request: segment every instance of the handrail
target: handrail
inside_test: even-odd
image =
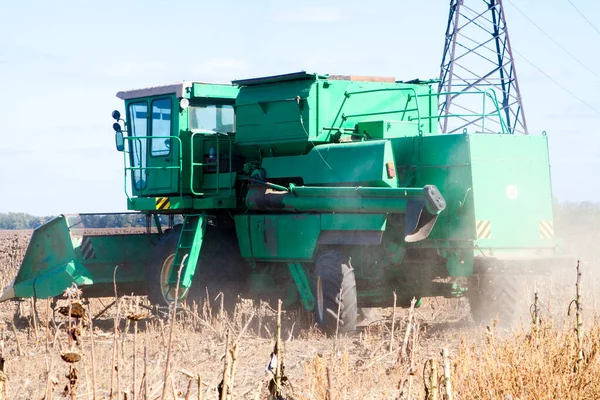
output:
[[[131,197],[128,192],[127,185],[127,175],[128,171],[143,170],[160,170],[175,169],[179,170],[178,176],[179,184],[179,194],[182,198],[182,186],[183,156],[181,139],[177,136],[124,136],[123,138],[128,144],[127,148],[123,151],[124,159],[124,189],[127,199],[131,201]],[[132,142],[136,141],[140,141],[140,148],[141,148],[141,139],[174,139],[178,141],[178,152],[179,154],[177,166],[147,166],[148,160],[147,155],[140,155],[140,161],[144,156],[146,161],[146,166],[142,167],[140,162],[140,166],[137,167],[131,166],[131,161],[128,155],[135,154],[132,149]],[[138,190],[143,196],[144,188]],[[134,186],[134,182],[132,182],[132,189]]]
[[[413,111],[417,111],[417,123],[419,134],[420,135],[424,134],[421,127],[421,117],[418,100],[415,103],[417,108],[407,109],[411,99],[409,95],[406,105],[403,110],[397,110],[378,112],[355,114],[346,115],[342,114],[341,119],[345,120],[352,117],[372,115],[379,115],[396,113],[401,112],[403,113],[403,117],[406,112]],[[348,99],[354,95],[388,91],[407,91],[412,92],[416,99],[419,97],[415,89],[410,87],[393,87],[391,88],[382,88],[350,92],[346,91],[344,94],[345,98],[340,107],[338,114],[344,106],[346,99]],[[409,121],[412,119],[409,115]]]
[[[417,95],[417,97],[428,97],[437,96],[439,101],[440,96],[456,95],[461,94],[482,95],[482,113],[480,114],[475,113],[469,114],[454,114],[440,115],[425,117],[421,117],[424,119],[435,119],[455,117],[478,117],[482,119],[482,131],[485,131],[485,121],[486,117],[498,117],[503,134],[508,132],[508,129],[504,120],[502,117],[500,109],[495,90],[490,88],[485,90],[479,90],[466,92],[460,91],[445,92],[422,94]],[[496,111],[497,112],[487,113],[485,111],[486,97],[490,98]]]
[[[340,118],[344,121],[352,117],[398,113],[403,113],[403,118],[405,113],[416,111],[417,115],[416,117],[407,116],[409,121],[413,121],[416,119],[419,131],[422,135],[421,120],[426,120],[456,117],[478,117],[482,119],[482,130],[485,131],[485,119],[488,117],[498,117],[501,128],[501,133],[507,133],[508,129],[506,123],[502,117],[496,93],[493,89],[480,90],[467,92],[462,92],[458,91],[450,92],[428,93],[418,94],[414,88],[406,87],[398,88],[383,88],[349,92],[344,93],[345,98],[340,107],[336,119],[344,107],[347,99],[354,95],[364,94],[389,91],[409,91],[417,98],[437,96],[439,102],[439,96],[457,95],[461,94],[482,95],[482,113],[462,114],[453,114],[441,115],[437,114],[428,116],[421,116],[418,100],[413,108],[408,108],[411,101],[410,94],[403,110],[399,109],[388,111],[365,113],[347,115],[342,113]],[[491,99],[495,112],[486,113],[486,98]]]
[[[194,139],[196,135],[207,136],[210,141],[216,141],[216,183],[216,195],[219,196],[220,186],[220,141],[221,143],[220,137],[224,136],[228,139],[229,149],[229,174],[232,170],[232,140],[230,136],[226,134],[222,134],[218,132],[211,133],[203,132],[193,132],[190,139],[190,165],[191,169],[190,178],[190,190],[194,195],[201,196],[205,194],[194,190],[194,172],[196,167],[201,167],[206,164],[202,162],[194,162]],[[233,190],[231,183],[229,185],[229,193],[232,194]]]

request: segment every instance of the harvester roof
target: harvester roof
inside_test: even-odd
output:
[[[177,97],[183,97],[186,89],[192,86],[192,82],[183,81],[185,82],[176,83],[172,84],[155,86],[144,88],[130,90],[124,91],[119,91],[116,96],[121,100],[125,100],[139,98],[143,97],[152,96],[175,93]]]
[[[289,81],[308,80],[322,79],[335,80],[345,80],[371,82],[384,82],[395,83],[395,77],[377,77],[369,76],[347,75],[332,75],[312,73],[308,73],[305,71],[300,71],[300,72],[262,77],[237,80],[232,81],[233,85],[246,86],[251,86],[263,84]]]
[[[292,73],[247,79],[233,80],[230,84],[238,86],[254,86],[263,84],[283,82],[294,81],[323,79],[332,80],[340,80],[370,82],[377,82],[396,83],[395,77],[358,76],[360,75],[332,75],[312,73],[308,73],[304,71]],[[115,95],[122,100],[127,100],[175,93],[176,97],[180,98],[185,96],[186,91],[191,89],[194,84],[203,84],[200,82],[185,81],[177,83],[120,91]],[[216,84],[210,83],[211,86],[231,86],[227,84]]]

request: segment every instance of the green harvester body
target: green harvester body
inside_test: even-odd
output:
[[[321,251],[334,249],[347,255],[352,261],[359,307],[391,305],[394,290],[404,305],[412,299],[433,296],[454,297],[464,295],[469,286],[457,284],[452,278],[468,278],[494,271],[546,271],[566,262],[555,237],[547,135],[513,135],[502,127],[499,132],[439,133],[438,98],[433,81],[399,82],[385,78],[334,76],[300,73],[236,81],[229,85],[188,82],[118,93],[127,110],[116,133],[117,148],[123,152],[125,192],[128,210],[155,217],[156,229],[153,233],[130,235],[89,235],[75,223],[77,217],[61,216],[36,230],[11,292],[3,297],[57,296],[74,282],[91,295],[111,295],[116,265],[116,283],[124,290],[144,295],[153,276],[149,271],[162,237],[175,231],[178,239],[161,284],[171,290],[175,285],[180,265],[183,294],[212,262],[202,258],[212,231],[227,225],[234,233],[234,243],[244,264],[246,288],[250,294],[274,293],[312,310],[319,295],[315,278],[315,261]],[[473,94],[482,104],[482,120],[492,117],[502,120],[493,91]],[[183,226],[164,231],[158,216],[184,216]]]

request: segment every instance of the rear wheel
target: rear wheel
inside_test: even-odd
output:
[[[338,250],[328,250],[318,255],[315,267],[316,320],[320,328],[327,334],[335,333],[338,325],[338,310],[339,312],[339,332],[345,333],[355,331],[357,320],[357,294],[355,277],[350,258]]]
[[[517,275],[507,274],[491,274],[487,275],[479,275],[472,278],[469,286],[468,295],[472,318],[478,324],[489,323],[496,318],[498,318],[498,324],[502,326],[512,326],[518,322],[519,318],[527,314],[527,303],[526,294],[522,287],[522,283]]]

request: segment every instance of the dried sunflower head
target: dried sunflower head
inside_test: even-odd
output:
[[[74,300],[71,304],[71,317],[74,318],[83,318],[86,314],[85,308],[81,302],[82,301]],[[60,306],[58,310],[62,315],[67,316],[68,316],[69,310],[69,306],[67,305],[65,306]]]
[[[132,312],[127,315],[127,319],[133,321],[139,321],[144,319],[147,318],[147,313],[143,312],[138,312],[136,313]]]
[[[75,363],[80,361],[81,359],[81,354],[77,352],[68,350],[61,353],[61,357],[65,362],[70,363]]]

